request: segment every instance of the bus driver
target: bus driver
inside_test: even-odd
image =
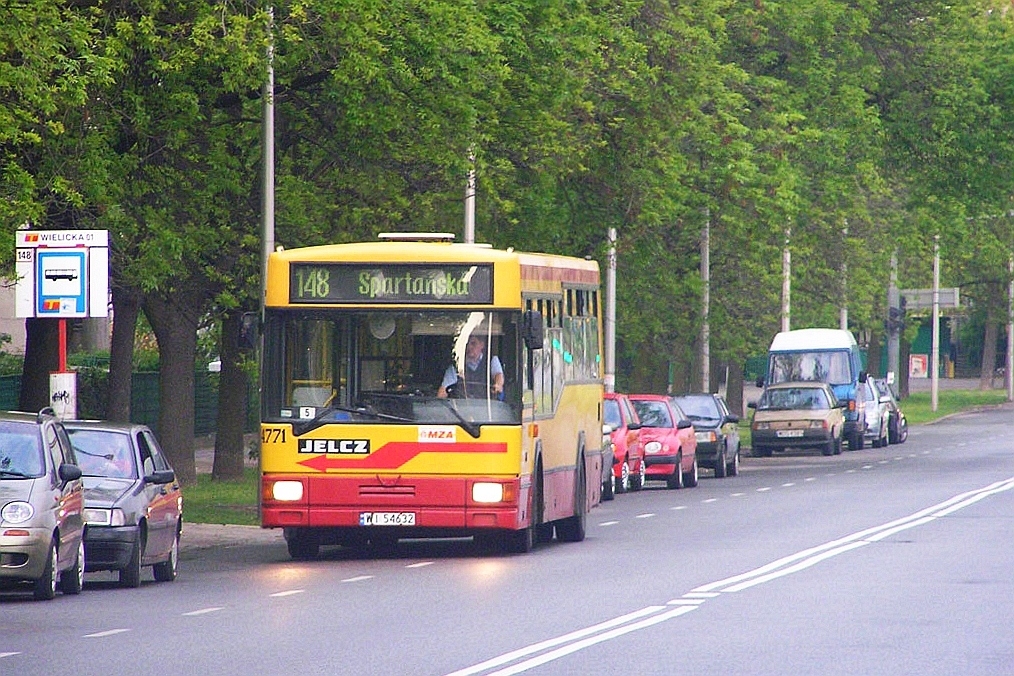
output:
[[[452,363],[446,371],[436,396],[443,398],[448,397],[448,388],[462,388],[457,392],[457,396],[469,398],[487,398],[487,357],[485,353],[486,341],[484,336],[473,334],[468,339],[465,350],[464,371],[460,376]],[[494,397],[498,399],[502,396],[504,381],[504,372],[499,358],[495,355],[488,358],[489,381]]]

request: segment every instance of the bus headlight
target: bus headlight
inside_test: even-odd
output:
[[[272,486],[272,496],[275,501],[300,501],[303,497],[303,484],[299,481],[282,480],[274,482]]]
[[[474,502],[481,503],[498,503],[503,501],[504,495],[504,487],[502,483],[486,482],[477,482],[472,485],[472,498]]]

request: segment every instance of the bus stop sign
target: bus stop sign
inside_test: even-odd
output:
[[[16,316],[20,318],[34,317],[69,318],[104,317],[108,315],[108,230],[37,231],[21,230],[16,232]]]

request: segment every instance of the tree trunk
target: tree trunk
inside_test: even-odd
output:
[[[986,318],[983,345],[979,389],[984,390],[992,389],[996,366],[996,349],[998,333],[998,325],[994,318],[992,311],[989,311]]]
[[[212,473],[213,480],[228,480],[241,478],[244,470],[244,430],[246,417],[247,385],[246,373],[241,370],[239,363],[241,356],[238,344],[241,315],[240,311],[230,311],[222,321],[219,351],[221,366],[219,379],[217,416],[214,459]]]
[[[745,410],[744,401],[744,362],[740,359],[735,359],[729,365],[728,380],[726,390],[726,399],[730,412],[742,418]]]
[[[125,422],[130,421],[134,339],[137,321],[140,309],[141,295],[137,289],[113,286],[112,297],[114,317],[110,353],[108,388],[107,418],[114,421]]]
[[[185,486],[196,483],[195,442],[194,434],[195,414],[195,368],[198,312],[192,307],[179,303],[178,299],[187,299],[187,294],[177,291],[171,299],[157,294],[149,294],[144,297],[143,309],[153,329],[159,346],[160,364],[160,383],[159,440],[174,469],[181,484]]]
[[[26,323],[26,345],[18,407],[20,411],[35,412],[51,405],[49,375],[59,369],[59,320],[48,318],[27,318]]]

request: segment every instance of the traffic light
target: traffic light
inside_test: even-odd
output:
[[[906,300],[904,296],[900,296],[899,307],[889,307],[888,318],[886,325],[888,331],[900,331],[905,329]]]

